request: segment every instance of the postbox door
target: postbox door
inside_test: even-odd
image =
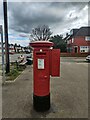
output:
[[[53,76],[55,76],[59,77],[60,75],[60,49],[53,49],[49,52],[51,52],[50,57],[50,72],[51,76],[55,77]]]
[[[50,73],[49,68],[49,51],[45,51],[43,52],[35,52],[35,58],[37,59],[34,59],[34,94],[39,96],[43,96],[48,95],[50,90],[49,91],[50,87],[50,76],[49,71]]]

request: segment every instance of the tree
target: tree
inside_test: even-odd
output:
[[[66,44],[65,40],[64,40],[62,35],[54,35],[56,36],[52,36],[50,40],[50,41],[54,43],[54,48],[58,48],[62,51],[60,52],[66,52]]]
[[[14,46],[15,54],[16,52],[17,42],[16,44],[15,42]]]
[[[16,42],[14,46],[17,47],[17,43]]]
[[[52,33],[48,25],[45,25],[41,26],[37,26],[36,28],[32,29],[31,35],[30,36],[33,40],[31,41],[39,41],[43,40],[44,41],[48,41]]]

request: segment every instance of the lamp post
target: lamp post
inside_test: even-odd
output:
[[[10,68],[9,57],[9,50],[8,37],[8,26],[7,13],[7,0],[4,0],[3,4],[4,16],[4,24],[5,38],[5,49],[6,63],[6,73],[9,73],[10,72]]]

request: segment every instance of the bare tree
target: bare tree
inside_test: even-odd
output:
[[[35,28],[33,28],[30,36],[33,40],[31,41],[39,41],[43,40],[44,41],[49,41],[47,40],[51,37],[50,36],[52,33],[48,25],[44,25],[42,26],[38,26]]]

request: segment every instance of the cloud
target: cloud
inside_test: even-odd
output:
[[[16,42],[19,46],[20,43],[21,46],[25,46],[24,47],[29,45],[30,41],[31,40],[26,39],[28,40],[20,40],[16,39],[18,40],[13,40],[13,42],[12,41],[10,38],[9,43],[13,43],[14,45]]]
[[[9,43],[13,43],[13,44],[17,43],[19,46],[19,44],[23,46],[28,46],[30,41],[27,37],[26,35],[26,37],[24,36],[25,37],[15,34],[9,34]]]
[[[56,27],[54,28],[60,29],[61,26],[61,28],[66,25],[63,25],[68,23],[69,27],[72,23],[70,22],[74,22],[80,19],[81,19],[79,15],[81,13],[83,16],[83,11],[86,11],[85,7],[87,3],[76,3],[54,2],[53,3],[49,2],[50,3],[17,3],[19,4],[15,3],[10,3],[8,4],[9,12],[9,19],[10,17],[9,21],[11,21],[8,28],[13,29],[18,32],[29,33],[31,32],[32,28],[33,28],[41,24],[41,25],[46,24],[50,26],[52,29],[55,25]],[[66,17],[67,16],[69,17]],[[58,25],[60,26],[57,26]],[[61,30],[60,31],[61,33]]]
[[[54,23],[54,24],[63,20],[63,17],[57,14],[57,10],[59,12],[56,7],[54,9],[49,5],[50,3],[25,3],[23,6],[23,3],[19,3],[17,6],[17,3],[11,3],[10,6],[15,6],[12,8],[12,19],[13,21],[11,26],[10,27],[11,29],[15,29],[15,30],[20,32],[20,31],[25,33],[29,33],[33,27],[34,27],[41,24],[49,24],[49,25]],[[14,7],[17,8],[18,9],[13,9],[15,8]],[[18,12],[19,11],[21,12]]]
[[[15,33],[17,40],[19,36],[20,37],[24,40],[25,36],[26,36],[31,32],[32,28],[36,27],[36,26],[45,24],[49,26],[50,27],[52,32],[53,32],[53,36],[55,34],[62,34],[64,35],[72,29],[75,28],[79,28],[79,27],[88,25],[88,6],[87,8],[88,3],[84,2],[8,2],[8,17],[9,29],[9,33],[12,33],[13,36]],[[25,39],[29,39],[28,37]],[[1,12],[0,15],[1,17]],[[11,39],[10,41],[12,42]],[[18,41],[20,41],[19,39]]]

